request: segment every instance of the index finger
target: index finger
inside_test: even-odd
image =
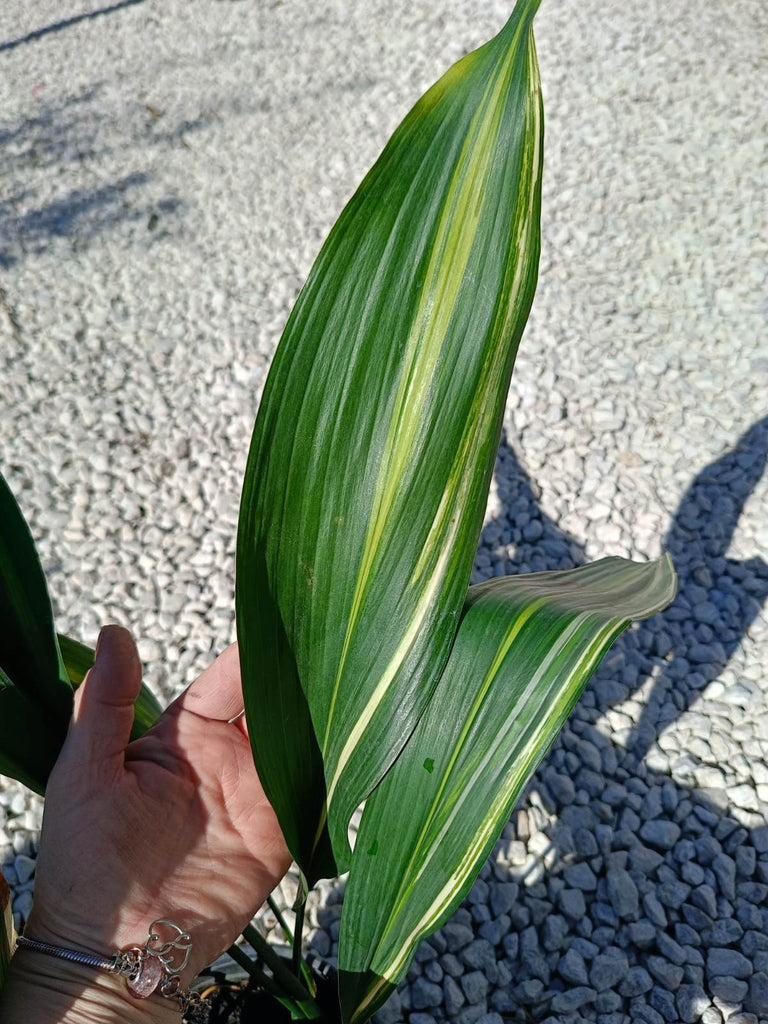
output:
[[[164,714],[174,715],[183,710],[191,712],[205,718],[223,721],[229,721],[241,713],[244,707],[242,694],[238,647],[236,643],[230,646],[189,685],[169,706]]]

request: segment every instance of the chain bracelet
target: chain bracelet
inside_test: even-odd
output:
[[[150,926],[147,940],[143,946],[133,946],[116,952],[109,958],[67,949],[19,935],[17,939],[17,946],[61,959],[105,970],[111,973],[124,977],[130,994],[141,1000],[153,994],[176,1000],[185,1024],[205,1024],[213,1001],[181,986],[180,975],[189,963],[192,950],[191,938],[180,926],[167,919],[156,919]],[[171,932],[172,938],[163,940],[159,927]]]

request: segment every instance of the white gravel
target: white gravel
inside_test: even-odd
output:
[[[768,1022],[768,568],[767,475],[768,347],[764,339],[765,209],[760,191],[766,11],[751,0],[719,5],[543,0],[536,27],[547,115],[542,270],[537,298],[516,371],[475,577],[571,565],[610,553],[651,558],[667,545],[678,562],[682,588],[675,606],[616,645],[539,774],[462,910],[421,952],[401,993],[382,1014],[383,1021],[546,1022]],[[92,643],[102,621],[120,621],[136,631],[151,687],[167,699],[233,638],[233,552],[240,483],[260,389],[287,313],[324,235],[401,116],[443,69],[502,25],[510,4],[472,0],[303,4],[241,0],[145,0],[23,40],[45,26],[99,10],[94,0],[6,0],[0,11],[0,346],[2,465],[39,542],[61,629]],[[14,886],[17,923],[29,912],[41,804],[10,783],[0,792],[0,863]],[[334,954],[341,889],[328,885],[313,912],[316,949]]]

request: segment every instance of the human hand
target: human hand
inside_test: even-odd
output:
[[[237,649],[227,649],[166,711],[146,735],[129,744],[134,702],[141,685],[141,667],[131,635],[119,626],[107,626],[100,635],[94,666],[76,693],[73,717],[64,747],[49,780],[36,874],[35,901],[26,932],[34,939],[108,955],[117,949],[146,942],[149,923],[160,917],[176,921],[193,937],[193,953],[182,980],[187,981],[231,944],[288,869],[290,858],[275,816],[262,789],[253,764],[244,718],[230,721],[243,710]]]

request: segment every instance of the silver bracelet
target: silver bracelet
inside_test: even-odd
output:
[[[124,976],[129,993],[138,1000],[148,998],[153,994],[176,1000],[184,1021],[190,1024],[206,1020],[212,1002],[182,987],[179,976],[188,965],[192,950],[192,939],[180,926],[167,919],[156,919],[150,926],[147,940],[143,946],[134,946],[105,957],[57,946],[21,935],[17,936],[17,947]],[[161,935],[169,933],[172,937],[163,939]]]

